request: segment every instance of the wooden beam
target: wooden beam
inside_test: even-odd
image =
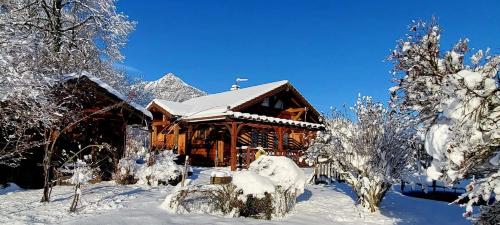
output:
[[[237,123],[235,122],[231,122],[231,145],[231,152],[230,159],[231,171],[235,171],[236,170],[237,162],[237,140],[238,134]]]
[[[305,110],[305,108],[303,107],[299,108],[289,108],[284,111],[291,112],[304,112]]]
[[[174,145],[177,149],[178,146],[179,138],[179,126],[180,125],[176,124],[174,126]]]
[[[277,127],[277,132],[276,132],[278,136],[278,144],[277,148],[278,152],[283,153],[283,129],[284,128],[280,127],[278,129]]]
[[[121,158],[123,158],[124,157],[126,153],[127,139],[127,124],[125,120],[122,125],[123,144],[121,151],[121,155],[118,156]]]

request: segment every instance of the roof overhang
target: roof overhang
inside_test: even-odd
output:
[[[224,112],[218,115],[202,116],[194,118],[181,118],[182,121],[189,123],[203,122],[214,121],[218,121],[230,119],[242,120],[259,122],[263,123],[281,125],[302,128],[315,129],[317,130],[325,128],[323,124],[298,121],[267,116],[255,114],[237,112],[229,111]]]

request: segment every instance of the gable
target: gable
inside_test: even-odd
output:
[[[302,121],[305,121],[318,123],[320,115],[312,105],[289,83],[280,87],[232,109],[234,111],[253,114],[263,115],[280,118]]]

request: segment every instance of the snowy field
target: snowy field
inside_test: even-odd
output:
[[[122,186],[107,181],[99,184],[85,186],[83,190],[82,202],[77,213],[68,213],[73,190],[70,186],[55,187],[52,194],[52,202],[48,204],[39,203],[42,194],[42,190],[17,191],[4,193],[0,189],[0,224],[178,224],[182,225],[197,224],[280,224],[284,225],[293,224],[315,225],[328,224],[454,224],[471,224],[461,216],[465,209],[442,202],[419,199],[403,196],[394,191],[389,191],[384,200],[380,212],[374,213],[367,213],[355,207],[353,199],[354,195],[346,184],[334,184],[330,186],[322,186],[306,185],[305,193],[299,197],[298,202],[293,212],[283,219],[271,221],[242,218],[227,218],[205,215],[182,215],[170,214],[158,207],[172,190],[172,186],[153,188],[147,186],[133,185]],[[212,168],[194,168],[194,175],[191,177],[195,183],[208,183]]]

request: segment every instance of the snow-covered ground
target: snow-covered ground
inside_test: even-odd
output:
[[[99,184],[89,185],[83,188],[82,202],[77,213],[69,213],[68,211],[73,191],[72,187],[67,186],[55,187],[52,194],[52,202],[47,204],[39,202],[43,190],[35,190],[8,192],[0,192],[0,224],[179,224],[183,225],[194,224],[308,224],[320,225],[325,224],[456,224],[471,224],[466,220],[462,218],[463,209],[443,202],[413,198],[401,195],[394,191],[389,191],[383,202],[380,212],[374,213],[368,213],[354,206],[354,193],[344,184],[334,184],[330,186],[324,186],[306,185],[306,190],[299,198],[298,202],[293,212],[281,220],[269,221],[244,218],[227,218],[205,215],[184,215],[170,214],[158,207],[172,190],[171,186],[154,188],[140,185],[117,185],[111,182],[104,182]],[[194,183],[208,183],[212,168],[194,168],[194,174],[192,178]]]

